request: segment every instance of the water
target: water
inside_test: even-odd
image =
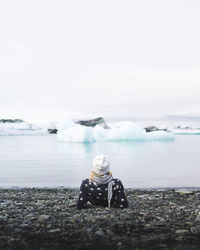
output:
[[[113,176],[121,179],[125,187],[140,188],[179,187],[200,187],[200,156],[199,152],[200,144],[200,136],[196,135],[177,135],[174,141],[146,142],[100,142],[84,144],[85,143],[69,143],[59,142],[54,134],[44,136],[0,136],[0,187],[56,187],[60,186],[75,187],[80,186],[82,179],[88,177],[91,170],[91,161],[95,155],[103,153],[107,155],[111,163],[111,170]]]

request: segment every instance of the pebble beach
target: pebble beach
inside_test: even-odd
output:
[[[76,206],[79,190],[66,188],[51,189],[29,188],[21,189],[0,189],[0,250],[15,250],[64,249],[171,249],[199,249],[200,243],[200,191],[192,189],[170,189],[144,190],[126,189],[126,193],[129,203],[129,208],[125,209],[108,208],[100,207],[93,207],[89,205],[87,209],[77,210]]]

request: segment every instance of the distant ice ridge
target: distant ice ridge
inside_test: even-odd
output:
[[[71,121],[67,121],[61,123],[57,125],[58,133],[57,132],[58,140],[68,142],[84,142],[107,141],[135,141],[170,140],[174,140],[174,135],[170,133],[163,131],[147,132],[142,128],[137,125],[133,122],[128,121],[124,121],[111,124],[109,124],[110,129],[105,129],[98,125],[93,128],[93,127],[82,126]]]
[[[34,126],[26,122],[18,122],[14,123],[0,123],[0,136],[11,135],[42,135],[47,134],[47,130],[45,129],[40,128],[36,126]]]
[[[200,135],[200,129],[186,128],[175,128],[170,130],[176,135]]]

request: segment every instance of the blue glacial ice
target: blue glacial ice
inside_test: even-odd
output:
[[[163,131],[146,132],[146,130],[137,125],[133,122],[127,121],[123,121],[111,124],[109,124],[110,129],[105,129],[98,125],[94,127],[88,127],[77,124],[71,121],[66,121],[58,124],[57,126],[58,132],[57,136],[59,141],[70,142],[85,142],[108,141],[143,141],[166,140],[174,140],[174,134]]]

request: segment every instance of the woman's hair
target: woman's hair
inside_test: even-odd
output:
[[[89,181],[92,182],[93,180],[94,175],[99,176],[97,177],[101,177],[105,175],[100,175],[96,173],[93,171],[92,170],[90,177],[89,176]],[[105,174],[107,175],[112,175],[112,173],[110,171]]]

